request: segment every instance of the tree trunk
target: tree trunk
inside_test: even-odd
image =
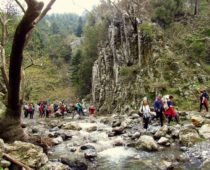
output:
[[[24,133],[23,129],[21,127],[21,113],[20,92],[21,72],[21,68],[23,57],[23,52],[25,45],[26,42],[28,38],[28,35],[33,28],[34,26],[34,22],[40,15],[44,4],[42,2],[38,2],[35,0],[25,0],[28,6],[28,8],[22,19],[17,27],[14,37],[13,41],[11,55],[10,55],[9,78],[9,86],[7,106],[6,112],[5,116],[1,119],[0,136],[2,138],[6,141],[11,142],[15,140],[24,140],[26,136]]]
[[[195,0],[194,14],[194,15],[198,15],[199,13],[199,0]]]

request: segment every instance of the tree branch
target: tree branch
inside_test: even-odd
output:
[[[15,0],[17,4],[18,4],[21,9],[24,14],[26,11],[23,6],[19,1],[20,0]]]
[[[35,19],[34,24],[37,24],[47,13],[51,8],[53,4],[54,4],[56,0],[51,0],[46,7],[38,17],[37,19],[36,17],[36,21]]]

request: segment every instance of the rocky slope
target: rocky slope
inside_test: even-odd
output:
[[[173,47],[164,36],[164,32],[157,24],[151,23],[150,18],[142,21],[133,14],[124,13],[115,17],[109,27],[109,33],[107,37],[107,41],[99,45],[98,50],[99,56],[93,67],[92,76],[92,97],[95,104],[97,104],[101,113],[114,113],[112,112],[126,113],[130,107],[134,109],[138,108],[140,101],[143,96],[148,96],[152,101],[157,93],[168,94],[173,94],[178,99],[177,102],[180,107],[184,107],[188,109],[195,107],[195,103],[197,99],[198,89],[202,87],[206,87],[210,78],[197,61],[188,60],[181,55],[173,51]]]

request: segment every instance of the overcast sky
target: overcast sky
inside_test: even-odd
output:
[[[56,0],[56,1],[51,10],[49,13],[75,13],[81,15],[87,8],[87,10],[91,10],[93,6],[97,6],[100,2],[100,0]],[[45,4],[50,1],[48,0],[41,0],[45,2]]]

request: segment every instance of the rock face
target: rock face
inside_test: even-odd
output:
[[[191,97],[196,100],[193,96],[197,89],[194,84],[199,83],[200,78],[196,75],[201,72],[205,78],[204,82],[208,80],[209,76],[203,71],[201,67],[189,67],[195,71],[195,73],[189,72],[188,68],[190,64],[182,61],[183,57],[182,56],[178,56],[174,53],[172,51],[164,38],[163,32],[159,26],[152,23],[150,23],[151,19],[141,22],[140,20],[135,14],[136,8],[131,6],[130,12],[129,14],[125,12],[123,14],[119,13],[114,16],[113,20],[109,26],[107,36],[105,37],[106,41],[98,44],[98,59],[96,60],[92,69],[92,99],[99,109],[99,113],[111,113],[115,112],[124,113],[128,113],[131,107],[127,107],[127,105],[132,106],[139,107],[139,99],[145,95],[162,93],[165,90],[171,91],[179,96]],[[151,30],[152,34],[148,34],[148,30]],[[136,110],[139,108],[133,108]]]
[[[199,130],[199,134],[206,139],[210,139],[210,124],[206,124],[202,126]]]
[[[200,116],[192,116],[192,118],[191,119],[193,124],[197,127],[201,127],[204,122],[204,119]]]
[[[48,157],[43,153],[43,149],[41,147],[28,143],[17,141],[13,143],[15,144],[5,146],[7,147],[6,148],[6,153],[10,155],[21,162],[33,168],[37,168],[40,167],[48,162]]]
[[[138,149],[142,149],[148,151],[154,151],[158,150],[158,146],[154,139],[153,138],[153,137],[145,135],[144,135],[140,137],[136,144],[136,148]]]

